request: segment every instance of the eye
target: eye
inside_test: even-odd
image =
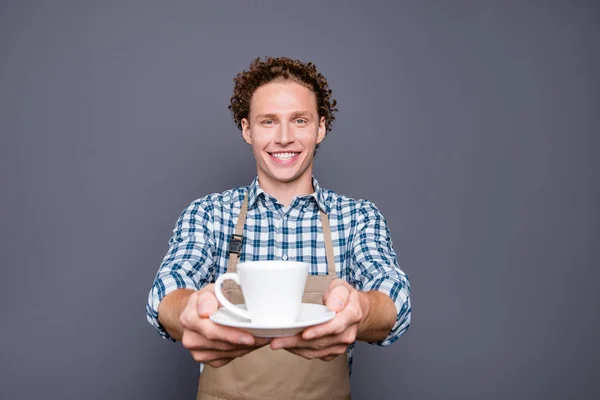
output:
[[[269,119],[262,121],[262,124],[265,125],[270,126],[268,125],[273,125],[274,123],[275,122],[271,119]]]
[[[303,125],[308,123],[309,122],[305,119],[304,119],[301,118],[296,120],[296,123],[300,125]]]

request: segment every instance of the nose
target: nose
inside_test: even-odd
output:
[[[294,134],[293,129],[290,129],[287,124],[281,124],[276,134],[275,141],[276,143],[281,145],[284,146],[294,141]]]

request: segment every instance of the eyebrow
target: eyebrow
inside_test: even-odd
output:
[[[292,119],[298,118],[301,117],[310,117],[313,115],[308,111],[297,111],[293,113],[292,114]]]
[[[309,117],[313,115],[308,111],[296,111],[291,114],[291,118],[293,119],[301,117]],[[262,118],[269,119],[278,119],[277,115],[273,113],[268,113],[264,114],[260,114],[255,117],[258,119],[264,119]]]
[[[271,119],[277,119],[277,115],[272,113],[269,113],[265,114],[260,114],[255,117],[258,119],[264,119],[262,118]]]

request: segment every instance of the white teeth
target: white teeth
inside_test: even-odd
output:
[[[289,160],[298,155],[298,153],[272,153],[273,156],[278,159],[283,160]]]

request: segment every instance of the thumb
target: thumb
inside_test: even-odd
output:
[[[197,295],[197,299],[196,304],[199,317],[207,317],[211,315],[218,310],[218,302],[213,292],[209,291],[200,291]]]
[[[325,306],[326,305],[329,310],[338,312],[342,310],[346,305],[348,301],[350,293],[349,289],[345,286],[339,286],[332,288],[327,297]]]

